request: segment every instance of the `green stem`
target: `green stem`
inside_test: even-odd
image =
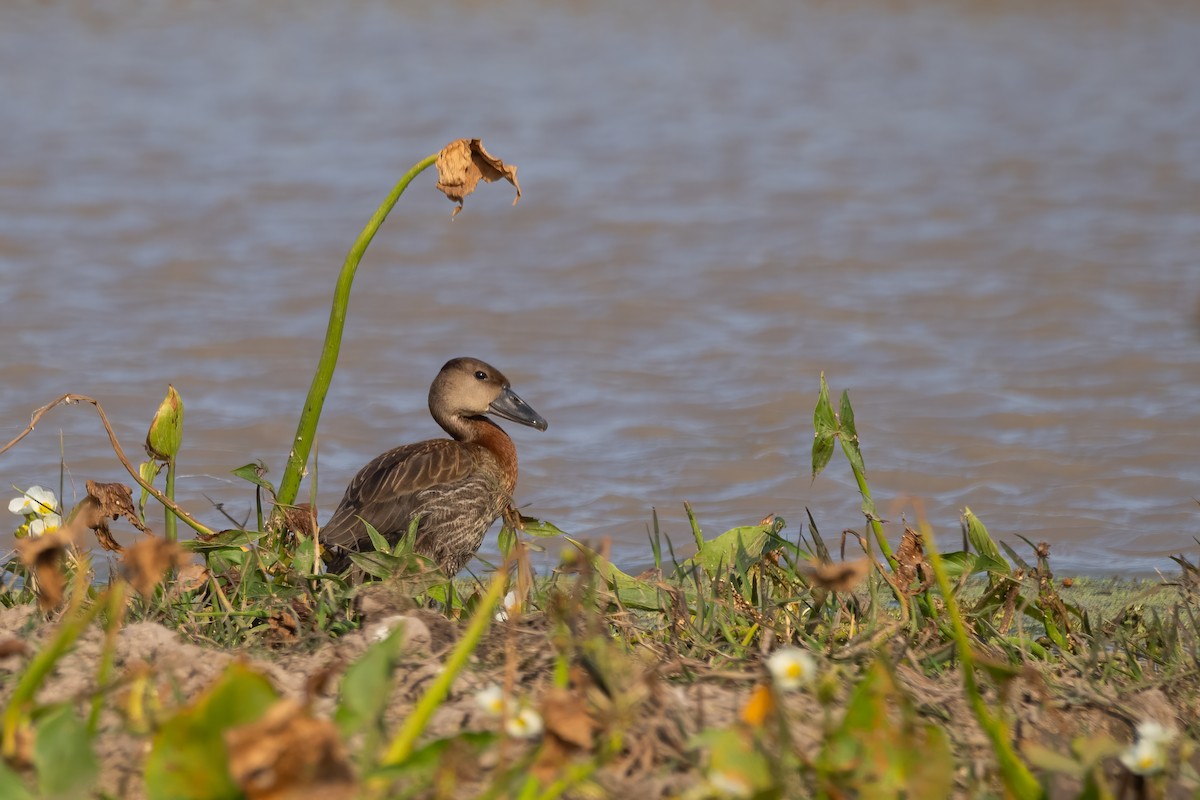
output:
[[[277,492],[277,507],[271,518],[278,520],[282,514],[282,508],[294,504],[306,467],[318,421],[337,361],[346,317],[350,290],[356,270],[370,242],[403,192],[414,177],[437,161],[437,154],[432,154],[414,165],[399,181],[368,222],[347,255],[336,285],[324,346],[299,422],[291,451]]]
[[[35,695],[58,661],[75,642],[103,607],[103,603],[96,602],[86,609],[81,609],[86,595],[86,578],[77,577],[70,605],[64,615],[62,624],[54,638],[34,656],[28,667],[18,682],[3,712],[0,740],[0,750],[7,759],[16,755],[18,729],[33,705]],[[85,576],[86,570],[80,570],[78,576]]]
[[[175,457],[167,459],[167,466],[165,484],[165,494],[174,504],[175,498],[175,488],[176,466]],[[165,507],[165,515],[164,530],[166,541],[173,542],[177,541],[177,516],[169,507]]]
[[[96,601],[97,606],[102,605],[102,600],[107,606],[107,618],[105,628],[105,638],[97,674],[97,691],[93,697],[88,722],[88,735],[95,736],[99,723],[106,691],[109,685],[114,669],[117,640],[124,618],[127,583],[121,579],[110,586],[107,593]]]
[[[442,670],[416,705],[391,742],[383,758],[380,766],[384,768],[400,764],[411,755],[418,739],[437,709],[444,701],[451,687],[480,641],[507,586],[508,569],[501,569],[496,571],[463,636],[448,658]],[[379,798],[386,789],[386,782],[374,782],[366,796]]]
[[[859,490],[864,502],[864,508],[868,508],[871,512],[867,516],[881,551],[894,571],[897,566],[893,553],[884,534],[880,520],[875,512],[875,507],[865,475],[852,460],[851,465]]]
[[[1007,728],[1002,720],[993,716],[987,707],[976,682],[974,658],[967,632],[943,562],[931,531],[923,525],[922,538],[952,625],[952,630],[964,677],[964,689],[979,724],[991,742],[997,761],[1002,780],[1011,795],[1019,800],[1044,797],[1044,792],[1036,779],[1014,750]]]

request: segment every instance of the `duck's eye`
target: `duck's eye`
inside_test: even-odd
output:
[[[487,373],[481,370],[477,370],[474,374],[474,377],[479,380],[486,380],[488,377]]]

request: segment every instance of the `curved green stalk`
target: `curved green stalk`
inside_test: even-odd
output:
[[[492,619],[493,614],[507,586],[508,572],[505,568],[496,571],[464,634],[447,659],[443,668],[414,708],[392,740],[381,762],[381,768],[400,764],[412,754],[418,739],[435,712],[445,700],[451,687],[477,646]],[[367,797],[379,797],[386,788],[386,779],[373,781]]]
[[[952,631],[963,673],[964,689],[978,722],[990,741],[997,760],[1001,778],[1010,796],[1022,800],[1030,800],[1044,797],[1044,793],[1038,781],[1018,756],[1012,745],[1010,734],[1004,722],[989,711],[976,682],[973,651],[943,562],[931,531],[922,525],[922,536],[952,627]]]
[[[416,175],[435,163],[439,154],[432,154],[414,165],[400,180],[370,219],[347,255],[336,285],[324,346],[299,422],[291,451],[277,492],[277,506],[272,519],[280,518],[282,508],[293,504],[297,496],[299,485],[304,474],[319,418],[338,358],[347,310],[350,290],[356,270],[370,242],[403,192]]]

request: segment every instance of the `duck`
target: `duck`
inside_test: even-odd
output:
[[[549,423],[514,392],[509,381],[499,370],[478,358],[458,357],[446,362],[432,382],[427,400],[432,419],[452,438],[432,439],[395,447],[369,461],[350,482],[340,503],[319,534],[329,572],[341,573],[351,566],[350,553],[373,549],[364,521],[370,523],[392,546],[409,530],[413,520],[418,519],[413,545],[415,552],[434,561],[447,577],[454,577],[478,551],[489,528],[511,504],[518,477],[517,451],[511,438],[488,414],[545,432]]]

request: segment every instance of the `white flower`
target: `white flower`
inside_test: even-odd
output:
[[[754,793],[753,788],[744,776],[733,772],[725,771],[713,771],[708,774],[708,781],[711,787],[720,795],[729,797],[746,798],[751,797]]]
[[[514,591],[509,591],[505,596],[502,602],[502,607],[494,616],[495,620],[499,622],[506,622],[509,618],[510,614],[515,614],[521,610],[521,604],[520,600]]]
[[[543,722],[541,716],[532,709],[527,708],[522,710],[517,714],[505,720],[505,729],[508,734],[516,738],[523,738],[532,739],[540,735],[543,729]]]
[[[811,681],[815,676],[817,667],[813,658],[805,651],[795,647],[784,647],[773,653],[766,662],[769,671],[777,688],[784,691],[792,691],[800,688]]]
[[[52,491],[36,485],[31,487],[20,496],[10,501],[9,506],[10,512],[21,516],[30,515],[43,516],[57,512],[58,502],[56,497]]]
[[[1154,720],[1146,720],[1139,723],[1136,728],[1136,736],[1139,741],[1150,741],[1156,743],[1167,745],[1171,743],[1176,737],[1176,733],[1173,729],[1169,728]]]
[[[492,717],[499,718],[503,715],[506,704],[502,688],[495,684],[490,684],[475,695],[475,701],[477,706]]]
[[[29,534],[33,537],[38,537],[44,534],[53,533],[61,527],[62,523],[62,518],[57,513],[50,513],[40,518],[32,520],[29,524]]]
[[[1151,775],[1162,771],[1166,767],[1167,753],[1166,746],[1161,742],[1145,739],[1139,739],[1121,754],[1120,761],[1132,772],[1139,775]]]
[[[1176,735],[1175,731],[1154,720],[1145,720],[1137,725],[1135,742],[1121,754],[1120,761],[1132,772],[1139,775],[1151,775],[1162,771],[1166,767],[1168,750]]]

